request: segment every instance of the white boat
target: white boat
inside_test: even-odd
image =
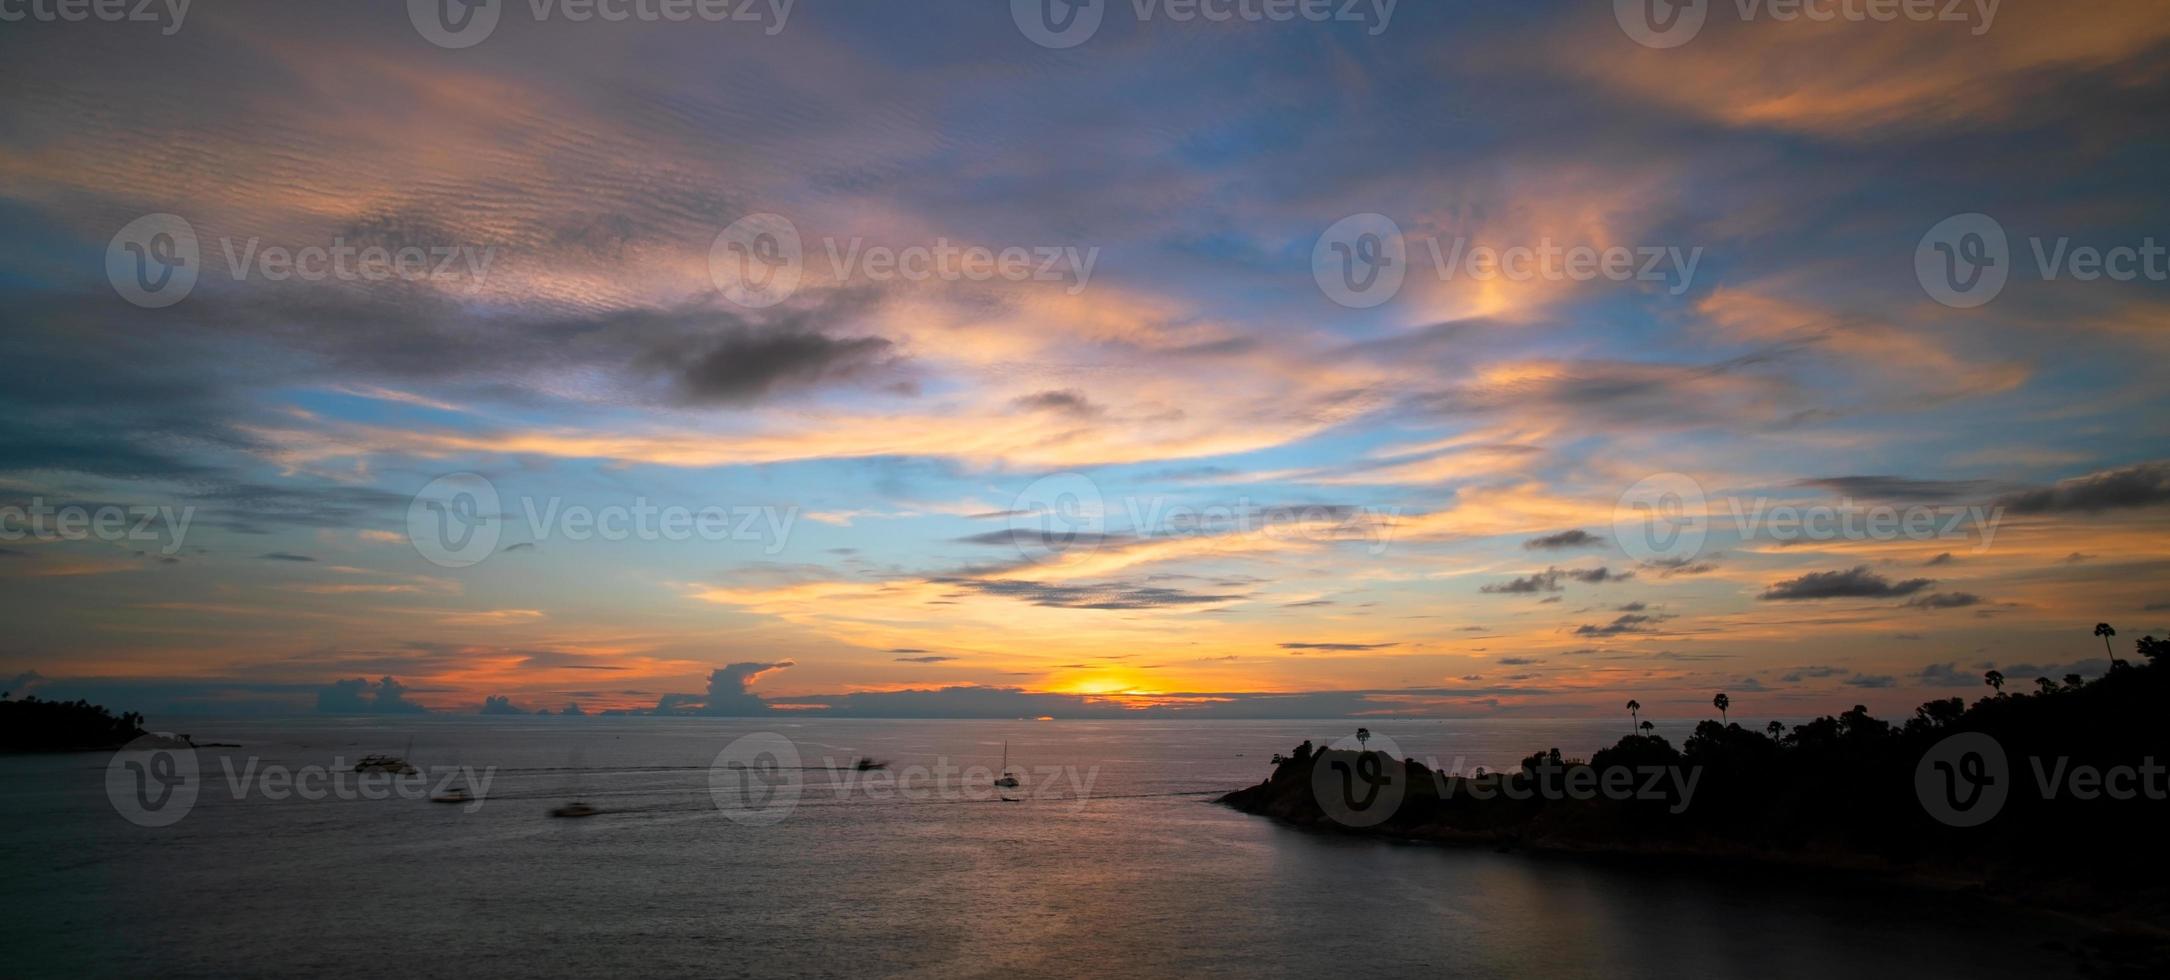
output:
[[[1007,741],[1005,740],[1003,747],[1002,765],[1001,769],[1002,775],[994,783],[995,787],[1006,788],[1017,788],[1021,783],[1010,769],[1007,763]]]

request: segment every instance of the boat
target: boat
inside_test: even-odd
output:
[[[432,795],[430,798],[431,802],[453,804],[470,802],[473,798],[465,788],[455,787],[444,792]]]
[[[592,816],[602,812],[596,808],[584,802],[575,801],[553,809],[549,812],[549,816],[555,818],[580,818]]]
[[[1002,765],[1001,770],[1002,774],[994,783],[995,787],[1006,788],[1015,788],[1020,785],[1020,781],[1010,769],[1007,763],[1007,741],[1005,740],[1003,747]]]
[[[374,754],[363,757],[354,767],[354,773],[389,773],[399,775],[413,775],[418,771],[405,760],[399,757],[381,754]]]

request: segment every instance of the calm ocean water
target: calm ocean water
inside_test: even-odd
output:
[[[613,976],[1340,975],[1532,977],[2034,976],[2069,971],[2069,961],[2039,946],[2054,927],[1955,898],[1817,885],[1751,872],[1669,871],[1306,834],[1209,804],[1212,795],[1263,779],[1271,753],[1348,734],[1354,722],[1011,722],[472,717],[466,718],[193,722],[180,728],[243,748],[199,751],[196,803],[170,827],[136,826],[107,797],[107,756],[0,757],[0,899],[10,975],[255,976]],[[410,799],[266,799],[257,781],[237,800],[227,774],[321,766],[375,752],[405,753],[420,767],[497,767],[484,802],[476,808]],[[1371,728],[1417,758],[1500,768],[1546,746],[1579,756],[1626,731],[1624,721],[1373,721]],[[731,773],[712,781],[711,763],[737,738],[765,730],[788,738],[805,764],[794,808],[765,790],[764,822],[729,819],[717,804],[748,805]],[[907,793],[847,770],[859,755],[889,761],[891,778],[947,765],[997,767],[1004,744],[1027,782],[1009,803],[953,774],[943,788],[922,779]],[[606,811],[582,820],[547,819],[548,809],[577,798]]]

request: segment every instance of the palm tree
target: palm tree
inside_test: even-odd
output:
[[[1777,720],[1773,720],[1766,725],[1766,730],[1774,741],[1778,741],[1782,739],[1784,731],[1784,727],[1783,723]]]
[[[1641,706],[1638,700],[1632,699],[1625,704],[1625,708],[1631,712],[1631,734],[1637,726],[1639,710]]]
[[[1645,737],[1650,737],[1654,730],[1654,723],[1645,721],[1647,722],[1641,722],[1639,726]]]
[[[2116,636],[2116,632],[2108,623],[2098,623],[2094,629],[2093,634],[2104,639],[2106,652],[2111,661],[2111,669],[2114,670],[2116,666],[2116,660],[2109,638]]]
[[[1984,681],[1986,685],[1992,687],[2000,697],[2006,677],[1997,670],[1991,669],[1984,674]]]
[[[1727,711],[1730,705],[1730,699],[1725,693],[1720,692],[1713,699],[1712,703],[1717,709],[1721,711],[1721,720],[1722,724],[1729,724],[1727,717]]]
[[[1356,733],[1356,737],[1360,745],[1360,749],[1364,749],[1367,745],[1371,734],[1367,728],[1360,727]]]

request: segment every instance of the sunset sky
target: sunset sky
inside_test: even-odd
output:
[[[2170,632],[2170,286],[2159,273],[2088,276],[2079,251],[2170,246],[2170,17],[2160,3],[2007,0],[1962,22],[1781,21],[1720,2],[1692,41],[1665,49],[1637,43],[1613,3],[1402,2],[1353,21],[1186,21],[1119,3],[1074,47],[1036,44],[1008,2],[751,4],[746,22],[586,22],[508,2],[479,44],[436,45],[402,3],[200,2],[179,23],[6,23],[0,34],[0,572],[0,670],[15,690],[160,713],[538,709],[1014,716],[1188,712],[1202,716],[1610,714],[1632,696],[1654,717],[1701,716],[1721,689],[1741,716],[1783,718],[1981,693],[1989,667],[2021,683],[2106,668],[2098,620],[2131,640]],[[1982,305],[1940,303],[1917,266],[1935,227],[1977,213],[2008,235],[2007,284]],[[135,302],[126,229],[150,214],[183,218],[197,243],[193,288],[167,306]],[[484,553],[436,561],[415,496],[448,475],[496,494]],[[1382,215],[1402,232],[1398,291],[1345,300],[1335,234],[1356,215]],[[1632,254],[1637,275],[1510,275],[1453,261],[1458,253],[1550,245]],[[179,539],[28,531],[37,505],[192,515]],[[290,273],[276,255],[338,246],[423,249],[430,272],[380,277]],[[610,535],[530,518],[642,508],[722,513],[727,531]],[[1793,535],[1771,515],[1843,504],[1929,520],[1932,532]],[[1018,249],[1030,274],[898,274],[879,254]],[[799,239],[796,287],[752,295],[733,270],[779,227]],[[1701,544],[1650,541],[1639,505],[1702,496],[1681,523]]]

